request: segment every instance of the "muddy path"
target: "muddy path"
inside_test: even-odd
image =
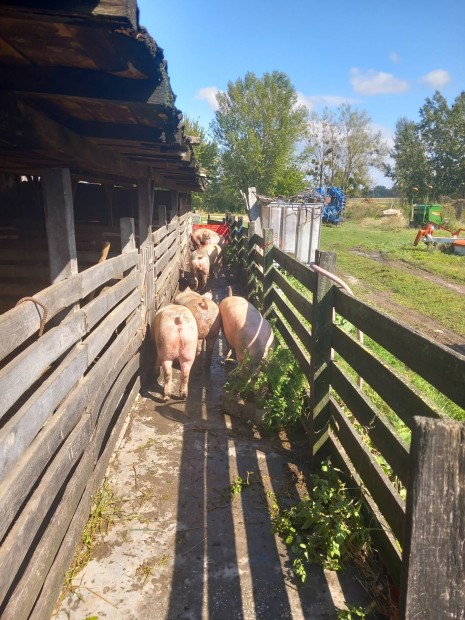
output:
[[[368,285],[364,283],[365,291],[364,300],[369,304],[422,334],[427,336],[439,343],[465,355],[465,337],[447,326],[441,324],[417,310],[410,309],[397,303],[389,292],[378,292]],[[426,271],[399,260],[391,260],[384,253],[355,251],[353,253],[388,265],[393,268],[425,280],[437,286],[451,291],[463,297],[463,304],[465,312],[465,260],[464,264],[464,284],[447,281],[439,276]],[[343,275],[343,279],[350,285],[360,281],[352,276]],[[450,322],[453,326],[453,317]]]

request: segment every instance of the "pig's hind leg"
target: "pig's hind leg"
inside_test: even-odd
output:
[[[180,361],[180,399],[186,399],[188,394],[188,384],[189,376],[193,361]]]
[[[163,370],[164,401],[170,400],[171,395],[172,379],[172,360],[164,360],[161,365]]]

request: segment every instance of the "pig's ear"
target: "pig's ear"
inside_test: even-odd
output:
[[[186,286],[186,287],[183,292],[190,292],[191,290],[189,286]]]
[[[212,300],[213,297],[212,292],[211,290],[203,294],[203,297],[205,297],[211,300]]]

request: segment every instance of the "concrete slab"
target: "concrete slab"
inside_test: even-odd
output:
[[[368,604],[361,587],[348,575],[343,578],[315,566],[310,570],[308,584],[297,588],[290,571],[290,560],[285,545],[272,532],[269,510],[270,494],[298,498],[308,474],[306,439],[303,434],[293,437],[262,435],[245,422],[225,415],[220,409],[220,394],[228,373],[222,361],[224,343],[220,340],[217,345],[211,370],[206,372],[199,363],[191,372],[189,398],[184,402],[174,399],[165,404],[161,398],[161,387],[155,383],[139,396],[107,472],[109,485],[123,501],[123,516],[95,547],[92,560],[74,580],[75,592],[67,597],[53,617],[59,620],[83,620],[87,618],[106,618],[131,620],[268,619],[336,619],[336,608],[343,608],[345,601],[351,604]],[[220,277],[213,292],[216,301],[226,295],[226,279]],[[230,490],[239,486],[238,477],[250,483],[234,496]]]

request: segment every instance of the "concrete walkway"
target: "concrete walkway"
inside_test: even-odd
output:
[[[204,371],[200,362],[191,374],[189,395],[186,403],[175,399],[163,404],[159,386],[155,384],[141,394],[131,412],[107,473],[108,483],[122,502],[122,515],[94,549],[92,560],[74,580],[75,592],[65,599],[54,616],[59,620],[83,620],[87,618],[106,618],[131,620],[222,619],[229,620],[328,619],[337,617],[336,609],[345,608],[345,600],[352,605],[368,603],[359,585],[348,574],[341,576],[313,566],[306,585],[297,587],[292,578],[286,545],[273,534],[269,513],[270,494],[297,499],[307,477],[307,443],[303,434],[293,438],[261,435],[249,425],[220,411],[219,397],[228,372],[222,361],[224,344],[221,339],[217,344],[211,371]],[[217,302],[226,295],[226,278],[222,275],[214,285],[214,297]],[[241,486],[238,477],[248,483]]]

